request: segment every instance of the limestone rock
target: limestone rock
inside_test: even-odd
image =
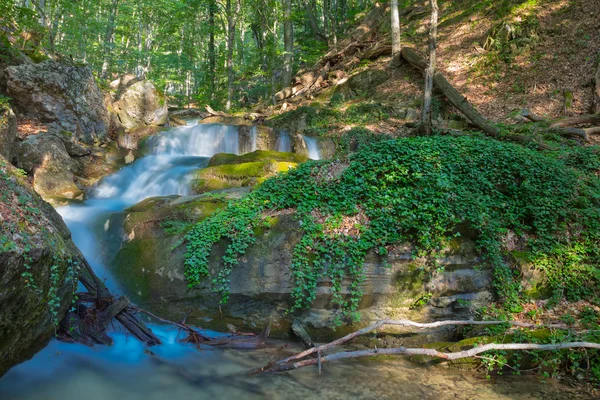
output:
[[[12,161],[18,137],[16,117],[12,109],[8,107],[4,108],[0,104],[0,155],[10,161]]]
[[[33,176],[33,186],[37,193],[46,200],[57,204],[63,199],[74,199],[83,200],[85,194],[75,184],[72,169],[72,160],[62,139],[56,135],[46,133],[30,136],[19,144],[17,155],[17,166]]]
[[[89,67],[61,61],[48,60],[38,64],[28,64],[10,67],[6,69],[8,93],[14,100],[17,111],[31,118],[38,119],[44,123],[54,123],[63,131],[71,133],[74,138],[88,144],[108,142],[108,130],[110,122],[110,117],[101,92],[96,83]]]
[[[114,265],[113,273],[123,282],[129,295],[146,307],[166,317],[178,320],[191,309],[188,321],[195,321],[203,327],[224,330],[228,322],[241,329],[258,329],[269,319],[273,324],[273,335],[286,336],[294,320],[299,321],[316,340],[344,334],[332,330],[335,311],[332,306],[331,284],[325,279],[318,284],[317,296],[310,309],[290,314],[286,313],[292,303],[291,296],[293,285],[291,266],[294,247],[302,236],[301,226],[292,214],[285,213],[272,219],[268,226],[257,231],[256,242],[250,246],[230,275],[230,295],[227,304],[219,304],[220,297],[213,292],[210,277],[194,288],[188,288],[184,273],[184,259],[185,249],[181,244],[182,235],[197,221],[210,215],[210,211],[224,206],[228,199],[224,194],[211,193],[195,197],[156,199],[151,203],[135,206],[109,224],[117,231],[113,235],[115,246],[105,253],[117,255],[109,265]],[[448,269],[430,280],[423,271],[426,260],[411,260],[412,245],[397,245],[384,260],[374,253],[369,253],[364,264],[365,280],[361,284],[364,293],[359,307],[363,321],[382,318],[472,318],[473,306],[485,304],[492,299],[490,292],[491,273],[473,253],[473,246],[466,240],[446,250],[439,263]],[[213,247],[209,265],[212,274],[217,275],[227,242],[221,242]],[[180,230],[166,232],[163,221],[180,221]],[[349,280],[342,282],[343,294],[348,295]],[[419,307],[414,307],[421,299],[430,299]],[[445,283],[438,287],[437,282]]]
[[[71,303],[72,292],[77,285],[73,283],[72,277],[82,256],[70,239],[70,233],[61,218],[51,206],[40,198],[17,172],[4,158],[0,157],[0,191],[2,198],[0,202],[0,270],[0,376],[10,367],[30,357],[38,350],[44,346],[55,331],[54,323],[61,320]]]
[[[160,126],[166,124],[168,120],[168,111],[164,95],[160,94],[152,82],[143,80],[135,83],[127,88],[117,101],[114,102],[112,106],[114,112],[117,116],[119,121],[125,129],[131,129],[143,126],[150,125]]]

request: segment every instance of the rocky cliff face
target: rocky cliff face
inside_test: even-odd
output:
[[[17,124],[15,115],[11,108],[0,105],[0,155],[8,160],[12,160],[18,137],[17,128]]]
[[[33,191],[16,169],[9,165],[5,159],[0,156],[0,372],[0,376],[13,365],[22,361],[31,356],[44,345],[54,332],[56,324],[62,319],[71,302],[72,294],[77,288],[76,275],[81,255],[71,240],[69,231],[56,211]]]
[[[191,310],[188,320],[208,328],[227,330],[227,323],[242,329],[258,329],[271,319],[274,335],[285,336],[294,320],[303,324],[316,339],[339,335],[342,331],[333,332],[335,313],[331,304],[332,294],[329,281],[319,282],[317,297],[310,310],[286,314],[291,305],[292,275],[290,268],[294,247],[301,236],[301,227],[292,214],[283,214],[273,219],[273,223],[256,233],[256,243],[250,247],[230,276],[230,296],[226,305],[219,304],[220,297],[212,292],[210,279],[206,279],[201,285],[190,289],[184,276],[184,248],[181,244],[182,233],[188,224],[206,217],[219,208],[224,207],[230,198],[242,195],[237,190],[184,198],[173,197],[149,199],[111,220],[113,245],[106,253],[116,254],[113,272],[128,290],[128,294],[145,306],[166,317],[177,320]],[[491,287],[491,272],[475,254],[472,242],[464,240],[450,243],[438,261],[444,271],[432,277],[425,273],[426,260],[411,260],[411,244],[398,245],[385,260],[373,253],[368,256],[365,264],[366,278],[362,285],[364,293],[360,307],[360,313],[363,321],[385,318],[435,319],[450,318],[469,318],[475,307],[483,305],[492,300]],[[214,276],[219,271],[225,243],[213,247],[210,265]],[[444,339],[443,334],[435,339]]]
[[[48,60],[38,64],[30,64],[8,67],[6,71],[8,94],[14,101],[18,112],[26,116],[37,119],[46,124],[50,124],[50,128],[59,133],[64,131],[73,135],[73,139],[89,144],[106,142],[108,138],[108,130],[110,123],[110,117],[101,92],[95,81],[90,68],[63,61]]]

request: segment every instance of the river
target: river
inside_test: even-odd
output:
[[[325,365],[321,376],[315,367],[280,374],[248,375],[250,371],[269,362],[301,350],[299,346],[271,339],[263,350],[212,349],[204,346],[199,352],[193,345],[178,342],[181,334],[171,326],[149,324],[164,344],[148,349],[117,326],[113,327],[114,345],[89,347],[77,344],[66,344],[53,339],[46,347],[31,359],[13,368],[0,379],[0,400],[57,400],[158,399],[179,400],[202,399],[496,399],[571,399],[575,396],[553,382],[542,384],[536,376],[523,377],[509,376],[491,380],[442,367],[422,367],[402,358],[384,361],[350,361]],[[113,278],[104,262],[101,244],[112,213],[120,212],[147,197],[188,193],[191,172],[206,165],[211,155],[220,152],[239,153],[237,128],[230,126],[212,124],[172,128],[148,140],[146,155],[100,182],[90,193],[86,203],[57,209],[73,234],[73,238],[96,272],[112,291],[119,291],[119,283]],[[319,158],[315,142],[304,138],[313,158]],[[283,136],[277,147],[288,149],[289,136]]]

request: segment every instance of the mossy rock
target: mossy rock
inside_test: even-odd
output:
[[[273,151],[257,150],[257,151],[240,156],[232,154],[216,154],[211,160],[208,167],[197,171],[192,184],[192,188],[195,193],[203,193],[216,190],[244,187],[251,187],[261,183],[268,178],[281,172],[285,172],[297,166],[299,162],[307,161],[306,157],[291,153],[282,153]]]
[[[265,150],[258,150],[253,152],[242,155],[238,155],[226,153],[220,153],[213,156],[209,162],[208,167],[218,166],[228,164],[232,165],[269,160],[299,163],[307,161],[307,157],[298,154]]]

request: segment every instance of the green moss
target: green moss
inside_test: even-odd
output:
[[[307,161],[307,157],[299,155],[300,154],[273,151],[267,150],[258,150],[253,152],[242,155],[238,155],[226,153],[220,153],[213,156],[208,165],[210,167],[219,166],[227,164],[233,165],[238,164],[256,162],[261,162],[269,160],[286,162],[301,163]]]

